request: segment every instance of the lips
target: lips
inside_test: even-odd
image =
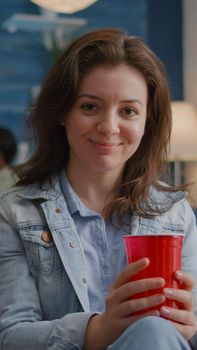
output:
[[[117,151],[122,144],[123,143],[117,142],[108,142],[101,140],[89,140],[92,145],[97,152],[99,152],[99,154],[108,155],[109,155]]]
[[[115,147],[120,145],[122,143],[118,142],[114,143],[113,141],[113,143],[102,141],[100,141],[90,140],[90,142],[96,145],[99,145],[105,147]]]

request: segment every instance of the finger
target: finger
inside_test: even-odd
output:
[[[149,297],[136,299],[131,299],[121,304],[119,304],[119,306],[117,309],[118,316],[121,318],[123,317],[127,317],[129,315],[135,314],[136,312],[141,311],[148,312],[147,308],[148,309],[152,307],[155,307],[161,304],[165,301],[165,299],[164,295],[160,294],[157,294]]]
[[[180,282],[181,288],[186,290],[191,291],[194,287],[195,283],[195,279],[194,278],[190,273],[181,271],[176,271],[175,275],[176,279]]]
[[[174,309],[169,307],[163,306],[160,308],[160,312],[161,316],[163,316],[171,320],[172,321],[177,322],[184,325],[193,326],[195,325],[196,321],[195,315],[191,312],[186,311],[184,310]]]
[[[134,281],[127,283],[114,290],[111,290],[106,299],[106,303],[111,304],[117,304],[134,296],[138,293],[144,292],[156,289],[161,288],[164,286],[165,282],[163,278],[157,277],[159,278],[151,278]]]
[[[148,258],[144,257],[146,258],[143,258],[126,266],[125,268],[113,284],[111,288],[111,289],[115,289],[124,284],[133,276],[139,272],[144,269],[148,266],[150,262]]]
[[[147,312],[146,312],[136,315],[132,315],[130,318],[129,324],[133,323],[138,320],[145,317],[151,316],[160,317],[160,314],[158,310],[152,310]]]
[[[169,321],[176,329],[180,334],[182,334],[183,337],[187,340],[191,339],[192,335],[193,336],[195,332],[195,327],[189,326],[188,326],[175,322],[169,320]]]
[[[167,299],[173,300],[183,305],[185,310],[189,311],[193,311],[194,309],[194,299],[192,294],[190,291],[175,289],[165,288],[164,287],[163,292]]]

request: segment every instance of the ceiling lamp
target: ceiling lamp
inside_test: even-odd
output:
[[[96,2],[97,0],[31,0],[32,2],[41,7],[43,7],[51,10],[57,12],[70,14],[84,9]]]

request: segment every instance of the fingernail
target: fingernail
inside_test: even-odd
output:
[[[169,315],[170,313],[170,311],[167,307],[163,306],[163,308],[162,306],[160,310],[163,315]]]
[[[163,291],[166,296],[172,297],[174,293],[174,291],[172,289],[164,288]]]
[[[155,284],[156,282],[156,287],[162,287],[165,283],[163,279],[161,278],[157,278]]]
[[[162,295],[157,295],[155,296],[156,300],[156,302],[161,303],[163,303],[165,300],[165,296],[161,294]]]
[[[184,276],[183,272],[181,271],[176,271],[176,276],[180,279],[182,279]]]

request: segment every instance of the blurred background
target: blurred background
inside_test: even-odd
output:
[[[27,155],[28,148],[27,131],[25,124],[25,117],[32,100],[36,95],[43,79],[59,53],[73,39],[81,34],[93,29],[105,27],[118,27],[125,30],[131,35],[135,35],[141,37],[163,61],[167,71],[172,101],[174,122],[173,126],[172,141],[170,157],[170,165],[173,172],[173,182],[178,183],[188,181],[194,182],[190,195],[194,198],[193,206],[197,208],[197,70],[196,66],[197,58],[197,0],[99,0],[95,1],[87,0],[37,0],[33,1],[27,0],[1,0],[0,5],[0,126],[8,128],[14,133],[18,144],[18,150],[15,163],[23,161]]]

